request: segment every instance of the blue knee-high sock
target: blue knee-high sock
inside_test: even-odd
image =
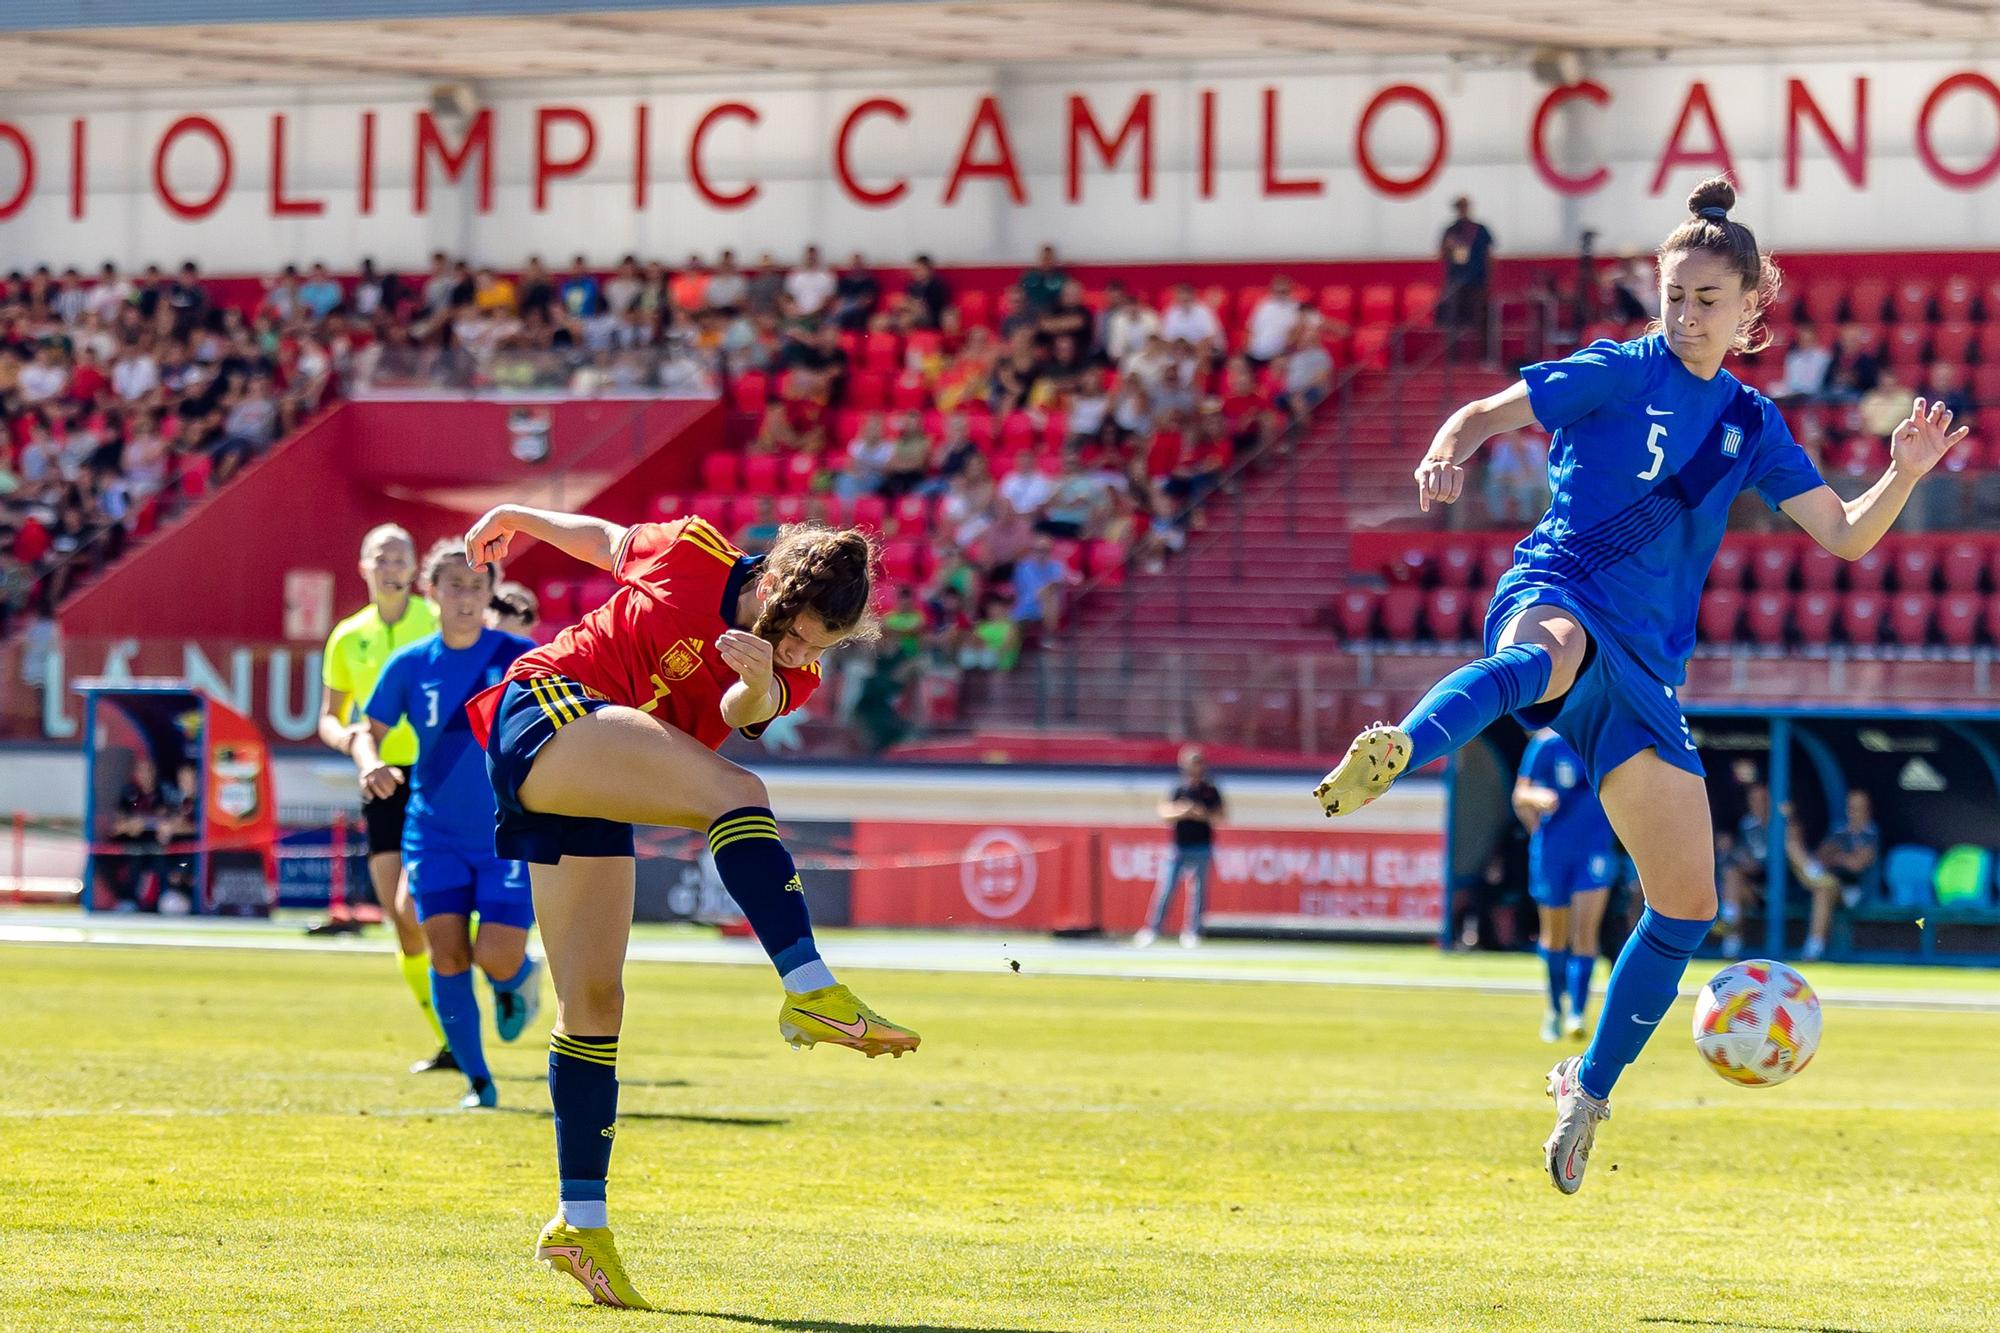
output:
[[[445,975],[432,968],[430,972],[432,1000],[435,1013],[444,1031],[447,1045],[462,1072],[475,1084],[488,1081],[490,1073],[484,1057],[480,1012],[471,971]]]
[[[489,982],[492,990],[496,995],[507,994],[517,991],[530,975],[534,964],[526,956],[512,977],[504,979],[489,977]]]
[[[1600,1098],[1607,1097],[1620,1074],[1638,1055],[1674,1001],[1686,963],[1708,933],[1714,919],[1688,920],[1663,916],[1649,907],[1643,912],[1639,924],[1619,954],[1606,987],[1598,1026],[1577,1074],[1586,1092]]]
[[[1580,1016],[1585,1012],[1588,1002],[1591,978],[1596,960],[1595,953],[1571,952],[1568,957],[1567,982],[1571,1013]]]
[[[708,840],[718,874],[784,980],[787,990],[798,993],[833,984],[833,977],[818,955],[801,882],[792,858],[780,839],[772,811],[761,807],[742,807],[722,815],[709,827]]]
[[[605,1226],[606,1188],[617,1114],[618,1084],[616,1074],[617,1036],[589,1036],[552,1032],[548,1082],[553,1106],[562,1211],[571,1225],[581,1227]]]
[[[1410,735],[1413,749],[1407,770],[1413,772],[1469,742],[1494,720],[1536,702],[1547,689],[1553,672],[1549,652],[1537,645],[1516,644],[1461,667],[1436,684],[1400,723],[1403,730]]]
[[[1570,954],[1566,951],[1552,950],[1538,945],[1537,953],[1545,964],[1548,1006],[1551,1012],[1560,1013],[1567,976]]]

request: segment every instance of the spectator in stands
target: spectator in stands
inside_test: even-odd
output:
[[[1161,317],[1160,334],[1169,343],[1185,341],[1198,347],[1219,348],[1222,342],[1222,329],[1215,312],[1197,299],[1193,284],[1186,282],[1176,284],[1171,302]]]
[[[1143,380],[1127,375],[1121,375],[1111,411],[1111,422],[1123,440],[1149,438],[1154,432],[1155,416],[1151,399]]]
[[[88,293],[84,286],[79,271],[72,266],[65,269],[53,294],[50,303],[56,317],[63,325],[73,325],[86,310],[88,302]]]
[[[216,448],[214,476],[218,482],[227,480],[245,462],[268,446],[276,436],[278,420],[277,404],[268,378],[258,375],[250,377],[230,395],[221,444]]]
[[[1033,316],[1038,317],[1056,306],[1069,279],[1058,262],[1055,247],[1045,244],[1040,249],[1036,266],[1024,272],[1016,285],[1027,311]]]
[[[1095,318],[1087,303],[1085,292],[1081,283],[1072,279],[1063,284],[1055,299],[1043,310],[1038,327],[1038,337],[1044,346],[1053,347],[1063,339],[1070,339],[1077,348],[1073,360],[1078,367],[1090,350],[1094,338]]]
[[[1061,591],[1074,579],[1068,566],[1054,556],[1052,539],[1046,535],[1037,535],[1029,553],[1014,563],[1011,580],[1016,602],[1014,616],[1026,636],[1039,631],[1044,642],[1060,630],[1062,611]]]
[[[1259,390],[1247,357],[1234,357],[1225,365],[1221,396],[1216,405],[1221,414],[1222,427],[1238,455],[1248,455],[1268,444],[1279,431],[1282,419],[1273,402]]]
[[[1015,455],[1012,468],[999,484],[999,494],[1014,512],[1033,522],[1040,520],[1043,510],[1055,492],[1055,481],[1041,472],[1032,453],[1024,451]]]
[[[1059,474],[1055,479],[1047,502],[1042,506],[1040,519],[1035,525],[1036,531],[1047,536],[1073,541],[1095,536],[1109,502],[1100,480],[1082,470],[1077,450],[1066,450]]]
[[[1495,241],[1489,229],[1473,218],[1470,198],[1461,196],[1453,201],[1454,218],[1440,237],[1439,254],[1443,269],[1443,288],[1437,322],[1445,329],[1483,331],[1486,325],[1490,278],[1490,261]]]
[[[86,311],[104,323],[111,323],[132,300],[135,290],[131,282],[122,278],[115,264],[107,262],[102,266],[98,280],[89,290],[86,302]]]
[[[396,312],[401,301],[401,281],[394,273],[382,274],[377,271],[372,258],[364,258],[361,263],[351,301],[352,314],[362,319],[369,319],[381,311]]]
[[[1016,329],[1005,352],[993,368],[989,401],[994,415],[1001,418],[1028,405],[1037,384],[1048,372],[1043,359],[1037,351],[1032,330],[1024,327]]]
[[[1850,325],[1841,330],[1840,348],[1827,382],[1826,395],[1830,401],[1846,404],[1856,403],[1876,387],[1881,373],[1879,360],[1872,348],[1872,336],[1869,329],[1860,325]]]
[[[930,257],[920,253],[914,259],[904,289],[904,295],[915,307],[912,313],[920,314],[919,327],[933,329],[942,328],[951,302],[949,290],[937,273]]]
[[[864,495],[881,493],[887,469],[895,453],[895,442],[888,436],[882,413],[872,413],[866,419],[860,431],[846,448],[841,472],[834,481],[834,494],[850,502]]]
[[[969,547],[981,537],[991,525],[996,504],[1002,504],[985,455],[976,453],[957,476],[951,480],[939,508],[939,522],[948,527],[955,549]]]
[[[966,669],[1010,672],[1018,662],[1022,645],[1020,628],[1013,615],[1013,595],[1011,587],[1003,586],[994,589],[983,598],[969,641],[961,651],[960,662]]]
[[[315,322],[322,321],[339,307],[344,299],[341,285],[332,277],[324,263],[315,262],[311,267],[306,281],[299,287],[297,297],[303,313]]]
[[[767,252],[760,256],[755,269],[748,275],[745,287],[745,305],[748,312],[758,316],[779,314],[782,300],[785,294],[785,274],[773,255]]]
[[[1156,812],[1170,827],[1172,844],[1148,912],[1147,924],[1134,938],[1134,947],[1147,947],[1157,939],[1183,875],[1191,879],[1180,943],[1190,949],[1201,942],[1204,906],[1212,862],[1214,827],[1226,814],[1222,795],[1207,774],[1204,755],[1198,747],[1186,746],[1178,754],[1179,782]]]
[[[1653,306],[1657,299],[1658,286],[1653,264],[1639,257],[1629,257],[1612,278],[1608,316],[1622,323],[1631,323],[1650,319],[1654,313]]]
[[[617,316],[623,317],[634,311],[645,286],[636,257],[628,253],[621,260],[613,275],[604,283],[603,293],[608,311]]]
[[[734,538],[735,545],[751,556],[766,554],[777,539],[781,524],[777,515],[773,498],[767,495],[760,495],[755,498],[752,517],[740,526]]]
[[[1856,788],[1848,790],[1843,818],[1830,829],[1815,851],[1807,853],[1801,827],[1793,818],[1789,805],[1783,810],[1787,823],[1787,857],[1796,878],[1812,895],[1812,905],[1802,957],[1811,962],[1825,955],[1835,905],[1858,906],[1879,859],[1880,835],[1872,817],[1872,799],[1867,791]]]
[[[749,300],[749,278],[740,270],[733,249],[724,249],[719,255],[716,265],[709,276],[704,295],[705,308],[731,314],[747,308]]]
[[[1762,902],[1770,846],[1769,825],[1770,808],[1768,790],[1761,782],[1752,782],[1745,791],[1747,809],[1731,839],[1719,836],[1717,842],[1718,858],[1721,862],[1722,898],[1720,910],[1720,927],[1724,933],[1723,951],[1726,958],[1739,958],[1742,948],[1742,928],[1747,908]]]
[[[1272,280],[1269,291],[1252,309],[1247,325],[1245,354],[1253,365],[1260,367],[1286,351],[1300,320],[1301,310],[1288,277],[1278,274]]]
[[[905,413],[895,423],[895,435],[890,455],[884,468],[881,493],[892,501],[916,492],[924,483],[929,474],[932,446],[916,413]]]
[[[1960,424],[1973,424],[1976,414],[1976,404],[1965,388],[1963,371],[1960,366],[1948,361],[1939,360],[1931,363],[1926,373],[1925,386],[1926,397],[1933,402],[1942,402]]]
[[[999,295],[997,329],[1002,342],[1011,346],[1023,331],[1032,336],[1039,332],[1039,315],[1027,302],[1017,285],[1003,289]]]
[[[867,329],[880,301],[880,284],[862,255],[857,252],[851,256],[848,268],[838,276],[834,295],[833,320],[843,330],[858,331]]]
[[[132,335],[127,338],[126,344],[112,371],[111,386],[120,399],[127,402],[137,402],[147,398],[159,388],[161,381],[158,363],[153,354],[153,344],[150,336]]]
[[[261,308],[280,321],[289,321],[298,313],[300,277],[296,266],[287,264],[279,275],[267,280]]]
[[[1493,438],[1487,446],[1489,456],[1484,484],[1484,501],[1490,521],[1499,526],[1511,527],[1528,525],[1538,517],[1543,498],[1544,479],[1521,432],[1507,432]]]
[[[1100,323],[1097,344],[1104,358],[1111,366],[1118,366],[1144,349],[1152,337],[1158,333],[1160,325],[1158,312],[1134,298],[1122,282],[1114,281],[1107,287],[1106,304]]]
[[[1284,389],[1276,403],[1297,422],[1303,422],[1331,390],[1333,367],[1332,359],[1321,337],[1319,318],[1315,312],[1303,318],[1295,329],[1288,354]]]
[[[52,340],[42,342],[35,350],[31,361],[20,370],[17,382],[17,388],[23,402],[33,404],[53,400],[61,394],[68,381],[68,369],[64,362],[62,348]]]
[[[1912,397],[1910,388],[1902,383],[1895,367],[1883,369],[1874,387],[1862,395],[1859,406],[1862,427],[1869,434],[1886,440],[1910,409]]]
[[[480,268],[475,281],[475,289],[472,304],[481,312],[512,312],[518,307],[517,290],[512,280],[490,268]]]
[[[1781,403],[1789,404],[1816,401],[1824,394],[1833,361],[1833,352],[1822,344],[1817,330],[1809,326],[1802,326],[1797,331],[1792,345],[1785,355],[1783,376],[1775,395]]]
[[[444,313],[455,303],[452,299],[456,281],[448,256],[440,251],[431,255],[431,266],[421,291],[421,299],[425,312],[434,316]]]
[[[1076,390],[1067,399],[1065,427],[1067,439],[1073,446],[1096,438],[1109,417],[1111,402],[1103,367],[1092,365],[1084,370]]]
[[[555,282],[555,306],[572,321],[582,324],[598,319],[606,310],[600,284],[583,254],[573,256],[570,266]]]
[[[671,279],[668,285],[670,304],[682,311],[692,312],[707,308],[707,288],[710,277],[709,269],[698,256],[690,255],[688,261]]]
[[[785,291],[790,315],[813,321],[828,312],[838,287],[838,277],[823,263],[817,245],[807,245],[801,263],[785,278]]]

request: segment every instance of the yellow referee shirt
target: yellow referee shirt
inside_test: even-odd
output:
[[[438,632],[436,612],[427,598],[412,595],[402,618],[392,625],[384,622],[373,603],[340,622],[330,635],[322,656],[322,683],[347,699],[341,722],[350,725],[360,719],[383,667],[396,652]],[[419,756],[417,738],[407,723],[400,723],[386,734],[378,750],[383,763],[411,766]]]

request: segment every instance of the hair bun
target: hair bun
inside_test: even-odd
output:
[[[1735,205],[1737,198],[1735,188],[1726,176],[1716,176],[1703,181],[1688,195],[1687,206],[1690,215],[1701,216],[1705,210],[1719,209],[1726,215]]]

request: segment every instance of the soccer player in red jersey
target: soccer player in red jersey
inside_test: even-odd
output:
[[[579,1280],[597,1303],[649,1308],[625,1276],[606,1221],[605,1188],[616,1115],[616,1047],[623,1009],[622,969],[634,911],[634,823],[706,830],[718,874],[771,957],[787,992],[779,1017],[780,1034],[797,1047],[828,1041],[875,1055],[915,1050],[919,1034],[883,1019],[836,981],[816,949],[800,881],[757,777],[713,752],[734,729],[754,738],[771,719],[802,704],[820,684],[819,656],[845,640],[872,634],[873,544],[862,532],[799,524],[784,529],[768,556],[748,557],[700,517],[626,527],[591,517],[505,505],[484,515],[466,535],[467,559],[482,565],[503,560],[515,534],[545,542],[616,577],[614,596],[547,644],[516,659],[503,683],[475,697],[466,710],[487,754],[498,806],[496,853],[529,863],[535,906],[558,1006],[549,1072],[561,1182],[561,1210],[542,1232],[536,1257]]]

